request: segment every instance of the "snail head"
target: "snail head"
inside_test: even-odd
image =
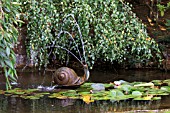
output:
[[[85,74],[85,81],[87,81],[89,79],[90,75],[89,68],[88,70],[88,66],[89,65],[85,64],[83,66]]]

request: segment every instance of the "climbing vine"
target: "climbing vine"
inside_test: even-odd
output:
[[[47,48],[52,45],[58,46],[66,48],[70,51],[73,51],[78,57],[77,46],[79,49],[82,55],[82,50],[80,34],[75,24],[77,22],[80,27],[82,37],[84,41],[84,45],[86,54],[86,58],[88,65],[92,67],[95,62],[99,59],[112,62],[116,61],[120,64],[124,62],[131,64],[139,62],[146,64],[150,61],[161,61],[160,51],[157,43],[153,39],[148,36],[145,26],[136,16],[132,11],[131,6],[127,3],[125,3],[120,0],[94,0],[96,1],[88,0],[64,0],[60,1],[42,0],[40,1],[33,0],[29,1],[23,1],[23,10],[25,10],[25,14],[29,23],[27,24],[28,30],[27,49],[27,53],[29,53],[30,59],[34,61],[36,65],[42,66],[42,65],[46,66],[49,62],[49,53],[52,53],[54,58],[58,60],[63,60],[66,58],[67,52],[62,50],[59,48]],[[67,16],[71,14],[74,15],[75,19]],[[77,44],[78,45],[74,44],[72,38],[74,39]],[[61,31],[65,31],[64,33],[60,34]]]
[[[15,66],[16,59],[14,51],[13,52],[14,44],[17,42],[18,32],[16,27],[18,24],[19,19],[18,14],[19,14],[18,10],[20,6],[20,5],[17,0],[1,0],[0,3],[0,66],[4,69],[4,73],[6,80],[6,87],[7,89],[11,89],[11,86],[10,82],[16,82],[17,76],[15,68],[14,64]]]

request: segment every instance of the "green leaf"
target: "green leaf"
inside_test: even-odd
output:
[[[22,5],[20,3],[16,2],[11,2],[12,5],[19,5],[17,6]]]
[[[10,48],[8,47],[6,47],[6,53],[9,58],[10,52]]]
[[[11,61],[9,60],[5,60],[5,62],[10,68],[14,69],[14,67]]]
[[[133,91],[132,94],[134,96],[142,96],[142,93],[139,91]]]

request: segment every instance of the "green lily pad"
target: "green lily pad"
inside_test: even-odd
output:
[[[110,90],[110,94],[108,94],[112,97],[119,97],[124,96],[124,93],[122,91],[116,90]]]
[[[14,88],[16,89],[6,91],[6,93],[8,93],[18,95],[22,95],[26,92],[23,90],[18,88]]]
[[[67,91],[61,92],[59,93],[63,96],[70,97],[75,97],[80,95],[76,92],[78,91],[73,90],[69,90]]]
[[[92,95],[91,99],[94,100],[110,100],[112,98],[108,96],[102,97],[95,97],[97,96],[93,97]]]
[[[160,100],[162,98],[160,97],[153,97],[152,100]]]
[[[143,83],[134,85],[134,87],[154,87],[154,84],[151,82],[147,83]]]
[[[158,86],[162,84],[162,80],[154,80],[150,81],[155,84],[154,85]]]
[[[164,80],[163,83],[167,83],[169,87],[170,85],[170,79],[166,79],[168,80]]]
[[[167,93],[167,91],[159,89],[151,89],[149,90],[148,90],[147,94],[158,95],[169,95],[169,93]]]
[[[170,94],[170,86],[163,86],[159,89],[164,91],[166,92],[169,92]]]
[[[11,96],[13,94],[3,94],[6,96]]]
[[[34,96],[26,96],[25,99],[29,99],[33,100],[40,99],[40,97]]]
[[[89,87],[93,84],[95,83],[85,83],[79,87],[82,87],[80,88],[85,87]]]
[[[100,92],[96,92],[92,94],[90,94],[94,97],[100,97],[98,98],[103,97],[108,95],[107,91],[98,91]]]
[[[25,90],[26,95],[27,94],[30,94],[34,92],[38,91],[38,89],[29,89]]]
[[[124,91],[127,92],[131,91],[132,87],[133,86],[129,85],[124,84],[126,85],[121,85],[119,88]]]
[[[89,92],[79,92],[77,93],[81,95],[90,94],[90,90]]]
[[[104,84],[104,87],[107,88],[113,88],[114,86],[115,85],[108,83],[110,84]]]
[[[52,98],[63,99],[67,99],[68,97],[69,96],[64,96],[59,93],[54,93],[50,95],[47,97]]]
[[[141,97],[137,97],[132,100],[145,100],[145,99]]]
[[[139,91],[133,91],[132,94],[132,96],[142,96],[142,93]]]

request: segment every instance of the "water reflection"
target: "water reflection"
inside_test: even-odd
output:
[[[25,100],[21,98],[11,97],[7,97],[1,96],[0,101],[0,113],[103,113],[110,112],[108,113],[119,112],[123,112],[131,110],[153,110],[165,107],[161,105],[163,101],[164,100],[154,101],[134,101],[130,100],[117,102],[111,101],[96,101],[93,103],[89,104],[85,104],[83,101],[79,100],[73,100],[69,99],[63,100],[55,99],[43,98],[39,100]]]
[[[112,82],[116,80],[124,80],[130,82],[139,81],[146,82],[144,81],[148,82],[154,80],[159,80],[170,79],[170,73],[166,73],[159,70],[150,70],[142,69],[144,70],[140,69],[142,70],[117,70],[117,74],[114,70],[107,71],[103,73],[103,71],[97,71],[95,70],[91,72],[91,74],[90,81],[95,82]]]

